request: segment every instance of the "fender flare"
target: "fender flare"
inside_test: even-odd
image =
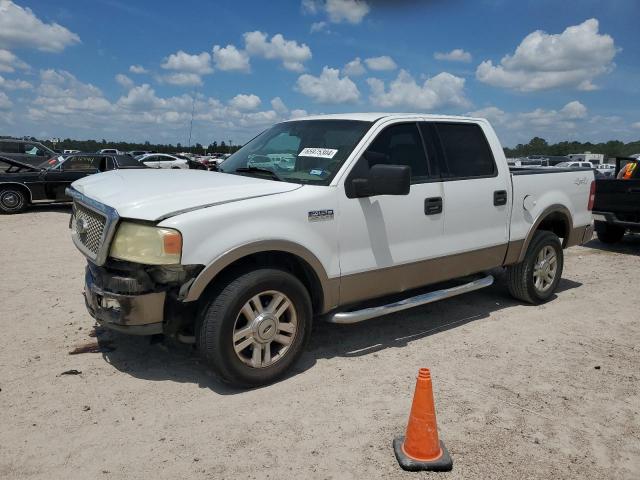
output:
[[[283,240],[265,240],[239,246],[227,251],[216,258],[203,269],[190,286],[183,301],[188,302],[197,301],[209,285],[225,268],[242,259],[254,254],[266,252],[281,252],[293,255],[304,261],[313,271],[317,277],[323,292],[323,309],[323,313],[338,305],[340,279],[330,279],[324,267],[317,257],[305,247],[294,242]]]

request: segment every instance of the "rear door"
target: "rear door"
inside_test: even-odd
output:
[[[471,122],[431,122],[422,124],[424,136],[433,138],[441,171],[444,197],[443,209],[444,215],[444,236],[447,241],[447,255],[456,255],[476,271],[501,265],[505,257],[509,236],[509,219],[511,203],[510,173],[500,145],[491,128],[483,129],[479,124]],[[499,161],[494,157],[493,151],[500,155]]]

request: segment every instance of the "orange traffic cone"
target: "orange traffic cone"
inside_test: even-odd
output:
[[[405,436],[394,439],[393,446],[396,457],[403,470],[414,471],[428,470],[433,471],[451,471],[453,464],[452,460],[443,442],[439,441],[436,419],[430,371],[426,368],[420,368],[418,376],[412,406]]]

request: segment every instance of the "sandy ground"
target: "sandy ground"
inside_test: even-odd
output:
[[[508,296],[502,275],[491,288],[405,313],[352,326],[317,325],[309,348],[292,376],[274,385],[250,391],[235,391],[220,384],[188,348],[169,348],[145,338],[98,333],[103,352],[69,355],[73,348],[96,344],[93,322],[85,310],[81,294],[84,261],[69,239],[66,207],[50,207],[0,219],[0,479],[251,478],[478,478],[565,479],[640,478],[640,315],[638,306],[640,278],[640,237],[631,237],[614,248],[606,248],[596,240],[567,252],[564,277],[556,299],[541,307],[520,305]],[[405,429],[417,369],[426,366],[432,369],[440,434],[455,460],[452,474],[405,473],[397,466],[390,442]],[[72,368],[83,372],[78,375],[59,375]]]

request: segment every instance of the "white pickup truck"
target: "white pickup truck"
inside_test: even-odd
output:
[[[564,248],[590,240],[592,233],[593,172],[589,169],[509,169],[501,146],[490,124],[482,119],[414,114],[380,114],[368,113],[310,117],[280,123],[261,133],[221,164],[218,172],[183,170],[117,170],[77,180],[67,192],[75,200],[70,224],[75,245],[87,258],[85,297],[89,312],[102,326],[134,334],[164,334],[186,342],[193,342],[223,381],[246,386],[269,383],[285,373],[299,357],[310,334],[313,317],[337,323],[353,323],[474,290],[492,284],[491,268],[506,267],[509,290],[514,297],[535,304],[550,300],[562,274]]]

